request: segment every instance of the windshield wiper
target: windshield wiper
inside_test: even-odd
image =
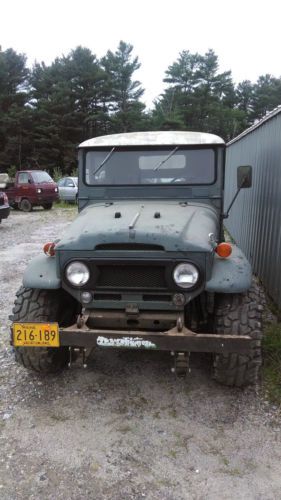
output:
[[[99,166],[94,172],[92,175],[95,176],[98,171],[102,168],[107,161],[108,161],[115,150],[115,148],[114,146],[111,150]]]
[[[153,169],[155,171],[159,169],[162,165],[168,161],[171,157],[179,148],[178,145],[176,148],[169,153],[167,157],[160,161],[161,162],[157,164]]]

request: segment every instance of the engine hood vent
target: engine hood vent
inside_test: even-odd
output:
[[[119,251],[125,250],[134,251],[132,250],[139,251],[163,251],[165,250],[163,246],[155,244],[132,243],[131,243],[109,243],[105,244],[100,244],[96,245],[95,250],[105,250],[103,251],[112,250],[121,250]]]

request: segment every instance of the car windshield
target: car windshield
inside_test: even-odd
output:
[[[163,149],[140,150],[132,149],[120,150],[116,149],[112,150],[108,149],[88,151],[86,154],[85,176],[87,185],[136,185],[143,184],[147,185],[156,184],[212,184],[215,180],[215,151],[212,149],[196,149],[176,148],[172,147]]]
[[[54,182],[53,180],[47,172],[43,171],[35,171],[33,172],[32,173],[32,177],[35,183],[42,183],[46,182],[47,183]]]

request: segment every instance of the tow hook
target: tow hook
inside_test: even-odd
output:
[[[89,317],[89,314],[82,313],[78,315],[76,325],[77,323],[77,328],[81,329],[82,328],[85,326],[87,321]]]
[[[174,358],[174,365],[171,369],[172,374],[174,372],[177,377],[181,377],[181,378],[185,377],[192,372],[191,371],[189,364],[190,353],[188,352],[177,352],[171,351],[171,354]]]
[[[80,355],[82,355],[82,364],[83,368],[87,368],[88,364],[87,363],[87,359],[89,356],[90,355],[87,356],[87,349],[82,347],[83,348],[75,347],[71,347],[70,345],[69,350],[69,358],[68,367],[71,368],[73,363],[78,357]]]
[[[183,330],[183,324],[184,326],[183,320],[181,316],[179,316],[177,320],[177,331],[180,332]]]

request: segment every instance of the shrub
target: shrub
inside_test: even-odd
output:
[[[7,170],[7,173],[10,179],[11,179],[15,178],[17,170],[17,167],[15,165],[11,165]]]
[[[56,182],[62,177],[63,177],[62,171],[60,167],[55,167],[53,170],[53,176],[52,176],[55,182]]]
[[[281,405],[281,323],[272,323],[265,329],[265,333],[263,342],[264,354],[264,364],[263,371],[265,390],[270,400]]]

